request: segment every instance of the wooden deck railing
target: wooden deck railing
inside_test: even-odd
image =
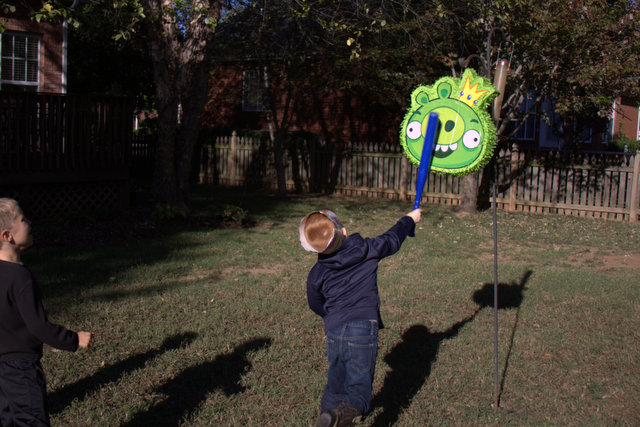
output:
[[[24,209],[32,216],[50,216],[75,214],[82,212],[124,209],[129,203],[129,172],[131,161],[133,110],[131,99],[124,97],[64,95],[56,94],[0,92],[0,197],[13,197],[19,200]]]
[[[60,173],[81,170],[97,171],[109,169],[125,169],[129,166],[131,151],[133,109],[129,98],[121,97],[60,95],[56,94],[12,93],[0,93],[0,175],[51,172]]]

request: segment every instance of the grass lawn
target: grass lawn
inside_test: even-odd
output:
[[[37,243],[23,258],[41,284],[50,319],[73,329],[95,331],[97,344],[91,350],[70,353],[44,348],[53,425],[64,426],[306,426],[315,423],[326,372],[322,321],[307,308],[305,283],[316,256],[301,250],[296,229],[302,216],[313,209],[332,208],[350,231],[372,237],[383,232],[412,207],[412,203],[310,196],[281,199],[234,190],[198,187],[192,200],[200,215],[191,221],[150,221],[142,217],[106,222],[84,222],[73,228],[41,227],[38,246],[38,223],[33,223]],[[491,211],[459,218],[447,207],[427,206],[414,238],[407,239],[399,253],[381,262],[378,280],[386,329],[381,331],[374,390],[374,410],[362,421],[362,426],[483,425],[640,425],[640,286],[640,225],[579,218],[499,213],[499,358],[500,410],[493,410],[493,239]],[[212,218],[229,204],[243,207],[254,221],[250,227],[220,227]]]

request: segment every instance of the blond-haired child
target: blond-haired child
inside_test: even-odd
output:
[[[5,426],[21,425],[46,426],[50,425],[46,399],[46,379],[40,362],[44,343],[61,350],[76,351],[79,347],[86,348],[92,344],[93,335],[88,332],[75,332],[49,322],[41,301],[41,291],[29,270],[22,265],[20,253],[32,245],[31,227],[17,202],[12,199],[0,198],[0,425]]]

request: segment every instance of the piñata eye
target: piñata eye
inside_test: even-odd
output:
[[[421,137],[422,135],[422,129],[421,131],[422,124],[418,121],[414,121],[408,124],[406,133],[408,138],[413,139],[417,139]]]
[[[478,131],[474,130],[470,130],[466,132],[465,133],[463,137],[463,142],[464,146],[470,149],[475,148],[480,144],[481,140],[480,134]]]

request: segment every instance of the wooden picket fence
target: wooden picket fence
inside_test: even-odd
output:
[[[475,175],[479,186],[479,202],[488,206],[491,202],[494,179],[496,183],[496,204],[499,209],[514,212],[547,213],[590,217],[633,222],[638,222],[638,177],[640,170],[640,156],[632,154],[519,150],[516,145],[499,150],[482,173]],[[381,197],[404,200],[415,197],[416,167],[409,163],[398,144],[356,143],[345,145],[324,144],[316,138],[291,137],[285,147],[286,182],[288,191],[335,193],[354,196]],[[241,137],[234,132],[231,136],[219,136],[203,143],[199,158],[199,182],[238,186],[242,185],[275,189],[277,184],[272,145],[268,139]],[[462,178],[431,173],[428,178],[422,198],[425,202],[457,206],[461,199]]]

